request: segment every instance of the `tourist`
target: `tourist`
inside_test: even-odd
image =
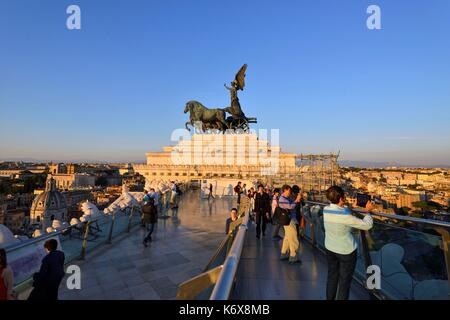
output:
[[[159,203],[159,196],[157,192],[156,192],[154,188],[151,188],[149,194],[154,200],[154,206],[157,207],[158,207]]]
[[[236,208],[232,208],[230,214],[230,219],[229,217],[226,221],[226,226],[225,233],[228,234],[230,230],[231,223],[237,220],[237,216],[238,210]]]
[[[211,197],[214,199],[215,199],[213,193],[213,186],[210,182],[209,189],[208,201]]]
[[[150,195],[149,195],[147,190],[144,189],[143,205],[144,203],[144,206],[146,202],[149,201],[150,197]],[[141,226],[144,227],[145,227],[144,216],[142,212],[141,219]]]
[[[271,203],[273,195],[270,187],[268,186],[270,185],[266,185],[265,190],[264,188],[264,192],[269,196],[269,202]],[[272,212],[273,211],[269,210],[268,223],[272,223]],[[271,205],[268,206],[271,207]]]
[[[0,249],[0,300],[15,300],[13,292],[14,277],[13,272],[7,262],[7,257],[5,249]]]
[[[240,203],[242,190],[241,185],[241,181],[239,181],[237,185],[234,187],[234,191],[237,195],[238,198],[237,201],[238,206]]]
[[[246,185],[244,182],[242,189],[242,192],[245,196],[247,194],[247,190]]]
[[[352,234],[352,228],[367,230],[371,229],[373,224],[373,220],[369,213],[362,219],[353,216],[351,210],[344,206],[345,202],[345,195],[343,189],[337,186],[332,186],[326,192],[326,197],[332,203],[325,207],[323,211],[325,234],[325,244],[328,266],[328,273],[326,294],[327,300],[348,300],[350,288],[357,260],[357,243]],[[367,204],[366,209],[370,212],[374,208],[370,200]]]
[[[170,204],[172,209],[174,209],[178,206],[176,206],[177,194],[177,189],[176,185],[174,181],[171,182],[171,188],[170,186],[171,191],[170,198]]]
[[[157,222],[157,209],[154,203],[155,203],[154,199],[153,198],[149,198],[144,204],[142,208],[143,214],[143,218],[147,231],[148,229],[148,233],[146,236],[143,241],[143,245],[147,248],[148,242],[152,242],[152,237],[151,237]]]
[[[249,198],[250,214],[250,219],[253,221],[255,221],[254,202],[255,194],[254,192],[254,189],[253,187],[249,189],[247,193],[247,197]],[[244,185],[245,187],[245,184]]]
[[[270,199],[269,194],[265,192],[263,186],[259,184],[258,191],[254,198],[254,206],[256,225],[256,236],[259,240],[262,231],[263,238],[265,236],[266,226],[268,219],[270,215],[271,207],[271,203]]]
[[[61,251],[57,250],[58,244],[57,240],[51,239],[45,242],[44,247],[47,251],[49,253],[43,258],[40,270],[39,272],[34,274],[33,279],[33,289],[28,299],[31,300],[58,300],[58,292],[59,286],[65,274],[64,270],[65,254]]]
[[[294,202],[291,198],[292,188],[288,185],[284,185],[282,188],[282,193],[280,197],[278,202],[278,206],[282,209],[286,209],[290,211],[291,219],[290,224],[284,226],[285,235],[283,241],[280,260],[285,260],[289,259],[289,263],[294,263],[301,262],[298,256],[299,241],[297,236],[296,225],[297,221],[295,213],[295,208],[301,199],[301,195],[299,193]]]
[[[301,213],[303,201],[302,199],[296,206],[295,208],[295,212],[296,226],[297,236],[300,237],[301,233],[300,227],[300,223],[302,219],[302,211]],[[295,199],[300,193],[301,195],[301,190],[299,186],[298,185],[294,185],[293,187],[292,185],[292,199]]]
[[[275,188],[273,193],[272,200],[271,208],[272,214],[272,218],[278,205],[278,203],[280,195],[280,190],[279,188]],[[272,223],[275,224],[275,227],[273,235],[273,239],[275,240],[279,240],[283,239],[279,234],[279,233],[281,226],[281,225],[272,219]]]

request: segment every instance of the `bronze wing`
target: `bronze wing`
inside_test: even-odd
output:
[[[237,89],[243,90],[245,86],[245,73],[247,68],[247,64],[244,64],[237,73],[235,77],[235,80],[237,84]]]

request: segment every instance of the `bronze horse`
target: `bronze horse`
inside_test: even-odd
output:
[[[190,112],[190,121],[186,122],[185,126],[187,130],[189,130],[188,125],[194,126],[196,122],[201,122],[203,125],[203,130],[210,129],[217,129],[223,132],[227,129],[228,125],[225,119],[226,114],[223,109],[209,109],[204,106],[200,102],[192,100],[192,101],[187,102],[184,111],[184,113]]]

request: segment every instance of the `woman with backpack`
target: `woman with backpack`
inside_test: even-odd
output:
[[[301,194],[298,194],[294,202],[291,198],[291,194],[292,188],[288,185],[284,185],[282,188],[282,193],[278,201],[278,206],[276,210],[278,211],[278,217],[284,216],[286,221],[280,221],[281,224],[283,224],[285,233],[282,246],[280,260],[289,260],[289,263],[300,263],[301,261],[298,256],[299,241],[298,240],[296,227],[297,221],[295,210],[296,206],[301,200]]]
[[[7,261],[6,251],[4,249],[0,249],[0,300],[15,300],[13,296],[13,288],[14,278],[12,269],[8,266]]]

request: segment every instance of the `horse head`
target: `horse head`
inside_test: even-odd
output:
[[[185,114],[188,112],[192,111],[192,106],[193,108],[192,101],[189,101],[188,103],[187,101],[184,111]]]
[[[185,115],[189,110],[189,103],[187,103],[185,107],[184,111]]]

